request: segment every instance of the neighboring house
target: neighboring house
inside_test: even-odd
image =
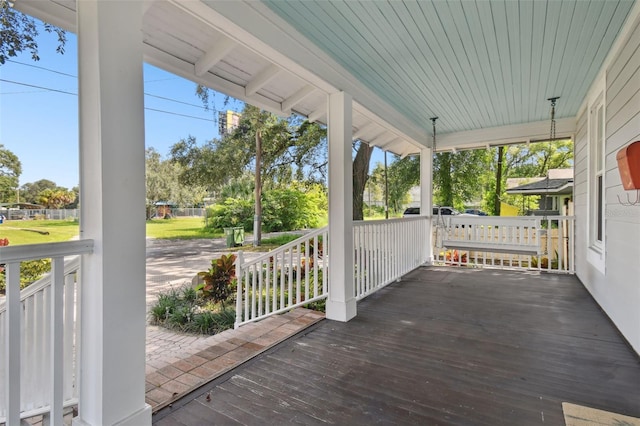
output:
[[[535,195],[540,197],[538,209],[525,212],[525,215],[573,215],[573,169],[553,169],[548,172],[547,177],[508,179],[506,194],[530,196]]]
[[[575,155],[575,239],[571,241],[578,277],[636,352],[640,352],[640,208],[619,203],[617,195],[625,199],[616,161],[616,152],[640,137],[640,2],[621,0],[599,1],[439,2],[435,1],[353,2],[346,0],[236,1],[232,2],[15,0],[16,8],[78,34],[81,211],[82,279],[91,285],[82,285],[82,348],[78,424],[150,424],[151,408],[145,404],[145,224],[130,213],[145,209],[143,61],[285,117],[294,111],[328,126],[329,219],[328,246],[331,253],[326,314],[329,320],[348,321],[358,313],[354,291],[352,197],[352,141],[357,139],[403,156],[421,155],[421,213],[431,213],[432,151],[480,148],[556,138],[574,138]],[[398,237],[396,243],[431,247],[430,231],[416,239]],[[19,391],[8,396],[12,424],[18,424]],[[549,132],[549,97],[559,96],[555,127]],[[16,341],[20,304],[10,304],[14,324],[7,341]],[[6,366],[20,357],[19,344],[12,344]],[[427,217],[399,219],[397,223],[428,221]],[[20,369],[8,371],[14,381],[20,381]],[[3,253],[18,253],[8,246]]]

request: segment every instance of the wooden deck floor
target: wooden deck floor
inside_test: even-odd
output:
[[[358,317],[346,324],[326,320],[224,376],[196,395],[158,413],[154,418],[156,425],[253,424],[334,424],[343,425],[398,424],[435,425],[564,425],[561,402],[568,402],[640,417],[640,360],[624,341],[575,277],[517,272],[447,268],[419,268],[397,283],[358,303]]]

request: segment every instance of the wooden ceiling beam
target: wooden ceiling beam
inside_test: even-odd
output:
[[[225,37],[198,59],[194,66],[196,76],[201,77],[207,73],[210,70],[230,52],[237,44],[230,39]]]

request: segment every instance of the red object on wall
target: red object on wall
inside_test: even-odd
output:
[[[640,189],[640,141],[635,141],[618,151],[616,158],[618,163],[619,171],[624,189],[627,190]]]

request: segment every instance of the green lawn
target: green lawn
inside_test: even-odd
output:
[[[222,237],[223,233],[215,233],[209,230],[204,230],[204,218],[200,217],[180,217],[182,218],[164,219],[155,219],[147,221],[146,228],[146,236],[161,239],[190,239],[213,238]]]
[[[15,220],[7,221],[0,225],[0,238],[8,238],[10,245],[19,245],[52,242],[67,241],[79,234],[78,222],[62,220]],[[204,229],[203,217],[185,217],[170,219],[154,219],[146,222],[146,235],[153,238],[164,239],[189,239],[222,238],[224,234],[219,232],[215,233]],[[286,234],[276,238],[268,239],[263,239],[263,247],[259,250],[272,249],[299,237],[294,234]]]
[[[72,220],[15,220],[11,221],[6,221],[0,225],[0,238],[8,238],[10,245],[19,245],[66,241],[79,234],[79,227],[78,223]]]

